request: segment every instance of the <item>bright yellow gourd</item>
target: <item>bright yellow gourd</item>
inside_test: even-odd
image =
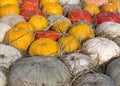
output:
[[[40,0],[40,5],[42,5],[42,6],[50,3],[51,4],[58,4],[58,0]]]
[[[18,6],[19,4],[18,5],[18,0],[0,0],[0,7],[10,4],[14,4]]]

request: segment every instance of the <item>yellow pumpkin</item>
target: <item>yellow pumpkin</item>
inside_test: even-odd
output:
[[[2,17],[9,14],[20,14],[19,7],[17,5],[13,4],[10,4],[0,7],[0,17]]]
[[[14,28],[12,28],[6,33],[5,38],[5,42],[11,45],[12,46],[13,46],[19,50],[24,51],[26,51],[31,43],[34,39],[34,37],[32,33],[28,30],[27,30],[24,28],[12,27]]]
[[[117,12],[117,8],[116,5],[115,5],[111,3],[107,4],[106,4],[101,7],[101,11],[106,11]]]
[[[33,16],[32,16],[28,22],[35,26],[35,31],[39,30],[43,30],[46,26],[47,28],[48,23],[47,19],[44,17],[39,15],[35,15]]]
[[[85,7],[83,9],[88,11],[88,13],[89,11],[92,16],[96,14],[100,13],[100,11],[99,7],[95,6],[97,5],[92,4],[89,4],[85,5]]]
[[[68,34],[71,35],[75,36],[76,37],[81,41],[84,41],[89,38],[94,37],[94,32],[91,26],[90,26],[86,24],[79,24],[77,25],[72,27],[68,30]]]
[[[61,5],[57,4],[47,4],[43,6],[43,12],[48,15],[62,15],[63,14],[63,10]]]
[[[59,43],[61,47],[62,52],[61,50],[61,52],[70,53],[75,51],[79,49],[80,45],[80,44],[77,38],[73,36],[63,36],[63,37],[59,39]]]
[[[14,4],[18,6],[19,4],[18,5],[18,0],[0,0],[0,7],[10,4]]]
[[[118,12],[119,10],[120,12],[120,0],[118,0],[111,3],[115,6],[116,6]]]
[[[40,0],[40,5],[42,5],[42,6],[50,3],[53,4],[58,4],[58,0]]]
[[[35,27],[30,23],[29,22],[21,21],[22,22],[18,22],[15,26],[16,27],[22,27],[27,30],[29,30],[33,32],[35,31]]]
[[[52,30],[54,30],[60,32],[65,32],[68,28],[69,27],[71,26],[71,23],[65,20],[63,20],[55,22],[52,26]]]
[[[41,38],[37,40],[32,43],[29,49],[29,54],[32,56],[37,55],[50,56],[50,55],[53,56],[58,54],[59,52],[59,46],[57,42],[49,38]]]

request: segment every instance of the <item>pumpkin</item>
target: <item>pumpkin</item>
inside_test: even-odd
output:
[[[18,6],[14,4],[10,4],[0,7],[1,12],[0,13],[0,17],[2,17],[9,14],[20,14],[20,11]]]
[[[15,48],[9,45],[4,44],[0,44],[0,66],[2,66],[8,68],[9,68],[10,65],[16,60],[22,57],[21,53],[19,52],[21,51],[19,51]]]
[[[120,86],[120,58],[119,58],[115,60],[114,60],[109,64],[108,64],[106,72],[106,74],[110,76],[115,82],[117,86]]]
[[[36,39],[43,38],[50,38],[56,41],[57,40],[59,39],[61,34],[59,32],[47,30],[45,31],[36,31],[35,33],[35,37]]]
[[[8,32],[7,30],[5,37],[5,42],[11,45],[12,46],[13,46],[19,50],[24,51],[26,51],[29,46],[34,39],[33,33],[29,30],[26,30],[26,28],[20,27],[15,27],[11,28]]]
[[[44,17],[39,15],[35,15],[33,16],[32,16],[28,22],[34,25],[36,29],[35,31],[45,29],[43,28],[47,27],[48,23],[47,19]]]
[[[71,25],[71,23],[65,20],[60,20],[62,21],[57,21],[52,25],[51,29],[59,32],[66,32],[67,30]]]
[[[97,14],[100,13],[100,9],[95,5],[91,4],[89,4],[85,5],[85,7],[83,9],[88,11],[92,16]]]
[[[120,38],[118,38],[120,37],[116,38],[112,41],[116,42],[120,47]]]
[[[101,11],[106,11],[117,12],[117,6],[116,8],[115,4],[109,3],[107,4],[106,4],[101,7]]]
[[[29,22],[22,21],[20,22],[19,22],[14,26],[19,28],[20,26],[22,29],[22,27],[27,30],[29,30],[33,32],[35,31],[35,27],[30,23]]]
[[[45,16],[44,13],[39,10],[29,10],[27,11],[22,11],[21,15],[24,17],[27,22],[32,16],[36,15]]]
[[[80,0],[59,0],[59,2],[61,5],[70,4],[79,4]]]
[[[50,4],[58,4],[58,0],[40,0],[40,5],[45,6],[43,5]]]
[[[0,23],[0,42],[3,42],[5,34],[5,33],[12,27],[8,25],[3,23]]]
[[[7,79],[6,72],[7,72],[5,68],[0,66],[0,85],[2,86],[6,86],[7,84]]]
[[[18,6],[19,4],[18,5],[18,0],[0,0],[0,7],[10,4],[14,4]]]
[[[116,86],[116,85],[113,80],[109,77],[103,74],[99,73],[88,73],[83,76],[77,79],[77,81],[76,86]]]
[[[97,26],[96,30],[95,31],[96,36],[109,38],[112,39],[117,38],[115,37],[120,37],[120,24],[119,23],[111,22],[105,22]]]
[[[85,41],[85,40],[90,38],[93,37],[94,37],[94,32],[91,26],[90,26],[86,24],[81,24],[83,23],[76,25],[72,27],[68,30],[68,34],[71,35],[75,36],[76,37],[81,41]]]
[[[46,86],[65,86],[66,83],[70,81],[71,76],[68,69],[61,61],[54,57],[46,56],[47,57],[43,56],[33,56],[35,57],[31,57],[23,58],[15,62],[12,66],[10,70],[10,74],[9,79],[10,86],[22,86],[27,85],[36,86],[36,85],[43,86],[41,85]]]
[[[65,62],[65,63],[68,67],[70,69],[71,73],[72,74],[77,76],[77,74],[83,72],[85,70],[89,70],[93,68],[95,66],[94,63],[90,58],[90,57],[84,54],[80,53],[70,53],[72,54],[67,54],[62,56],[63,62]]]
[[[0,19],[0,23],[4,23],[10,25],[12,27],[16,24],[21,21],[25,21],[25,20],[22,16],[15,14],[9,14],[1,18]]]
[[[30,46],[29,51],[28,51],[31,56],[37,55],[50,56],[50,55],[53,56],[58,54],[59,52],[59,46],[57,42],[49,38],[41,38],[33,42],[32,43]]]
[[[99,7],[103,5],[108,3],[108,0],[85,0],[83,1],[87,4],[93,4]]]
[[[77,38],[73,36],[63,36],[63,37],[59,39],[59,43],[61,48],[61,54],[65,52],[65,53],[69,53],[74,52],[79,49],[80,45],[80,44]]]
[[[120,1],[118,0],[116,0],[111,3],[115,6],[116,6],[118,14],[119,12],[120,14]]]
[[[63,10],[61,5],[57,4],[49,4],[51,3],[44,5],[42,11],[47,15],[62,15],[63,14]]]
[[[81,51],[84,51],[82,52],[90,56],[93,61],[98,65],[100,65],[106,62],[115,57],[120,55],[120,48],[116,43],[109,39],[100,37],[97,37],[90,39],[83,43],[83,45]]]

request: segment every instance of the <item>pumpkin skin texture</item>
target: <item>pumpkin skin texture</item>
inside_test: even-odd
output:
[[[77,38],[73,36],[63,36],[63,37],[59,39],[59,43],[61,47],[61,51],[64,53],[65,51],[65,53],[69,53],[74,52],[79,49],[80,45],[80,44]]]
[[[44,4],[42,11],[47,15],[62,15],[63,14],[63,10],[61,5],[57,4],[46,4],[45,6]]]
[[[0,23],[0,43],[3,42],[5,34],[5,33],[12,27],[8,25],[3,23]]]
[[[58,0],[40,0],[40,5],[45,6],[43,5],[50,4],[58,4]]]
[[[86,5],[85,6],[83,9],[88,11],[92,16],[97,14],[100,13],[100,10],[96,5],[90,4]]]
[[[118,37],[119,38],[115,38],[113,41],[118,44],[119,47],[120,45],[120,38]]]
[[[86,24],[79,24],[77,25],[76,25],[72,27],[68,30],[68,34],[71,35],[75,36],[76,37],[81,41],[86,41],[84,40],[88,39],[92,37],[94,37],[94,32],[92,28],[90,28],[92,27]]]
[[[0,23],[4,23],[10,25],[12,27],[16,24],[21,21],[25,21],[25,20],[22,16],[15,14],[9,14],[1,18],[0,19]]]
[[[14,4],[10,4],[0,7],[1,12],[0,13],[0,17],[2,17],[9,14],[20,14],[20,11],[18,6]]]
[[[114,60],[109,64],[108,64],[106,72],[106,74],[110,76],[115,82],[117,86],[120,86],[120,58]]]
[[[18,0],[1,0],[0,3],[0,7],[10,4],[14,4],[18,6],[19,4],[18,5]]]
[[[19,52],[21,51],[19,51],[15,48],[9,45],[4,44],[0,44],[0,66],[2,66],[6,68],[10,68],[9,67],[13,62],[22,57],[21,53]]]
[[[59,0],[59,2],[61,5],[70,4],[79,4],[80,0]]]
[[[59,52],[59,46],[57,42],[49,38],[41,38],[37,40],[32,43],[29,49],[29,51],[28,51],[31,56],[39,55],[48,56],[53,56],[58,54]]]
[[[7,72],[5,68],[1,66],[0,67],[0,77],[1,75],[0,80],[0,85],[2,86],[6,86],[7,84],[7,79],[6,72]]]
[[[14,63],[10,70],[10,75],[9,80],[10,86],[24,86],[24,83],[22,82],[28,82],[25,84],[28,84],[34,86],[38,85],[41,86],[43,85],[48,86],[64,86],[66,82],[70,81],[71,76],[68,69],[67,68],[61,61],[54,57],[40,56],[42,57],[36,56],[33,57],[23,58],[19,60]],[[35,69],[33,70],[31,72],[31,69]]]
[[[120,24],[119,23],[111,22],[105,22],[103,23],[98,25],[95,31],[96,36],[108,38],[113,39],[119,37],[120,37]]]
[[[100,65],[106,62],[115,57],[120,55],[120,48],[116,43],[109,39],[100,37],[96,37],[91,39],[90,39],[83,43],[82,49],[84,53],[85,53],[90,56],[93,61],[98,65]]]
[[[29,46],[34,39],[33,33],[29,30],[26,30],[26,29],[22,27],[23,28],[19,27],[20,28],[16,27],[11,28],[8,32],[6,32],[5,38],[5,42],[12,46],[13,46],[19,50],[22,51],[26,51]]]
[[[35,15],[33,16],[32,16],[28,22],[34,25],[36,29],[35,31],[45,29],[43,28],[47,27],[48,23],[47,19],[44,17],[39,15]]]
[[[72,9],[68,14],[68,18],[72,21],[70,22],[74,23],[82,21],[86,21],[91,23],[92,21],[92,17],[90,13],[86,10],[82,10],[78,8],[74,8],[76,9]]]
[[[79,83],[76,83],[76,86],[116,86],[116,85],[113,80],[109,77],[103,74],[99,73],[88,73],[86,74],[76,81]]]
[[[73,53],[69,54],[63,55],[62,59],[64,56],[64,59],[63,60],[70,70],[72,72],[70,73],[77,76],[77,74],[84,71],[85,70],[89,70],[89,69],[94,67],[95,66],[94,63],[90,58],[90,57],[84,54],[80,53]]]

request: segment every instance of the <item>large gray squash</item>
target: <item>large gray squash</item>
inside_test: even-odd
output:
[[[64,84],[68,81],[70,81],[71,76],[68,69],[67,68],[61,61],[54,57],[46,57],[40,56],[42,57],[36,56],[32,57],[29,57],[20,59],[14,63],[10,70],[10,74],[9,79],[10,86],[64,86]]]
[[[118,86],[120,86],[120,58],[119,58],[115,60],[114,60],[109,64],[107,68],[106,73],[108,75],[114,80],[117,85]]]
[[[97,73],[89,73],[79,79],[77,81],[76,86],[116,86],[112,79],[107,76],[103,74]]]

